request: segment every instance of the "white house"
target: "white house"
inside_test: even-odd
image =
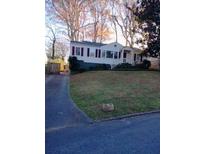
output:
[[[136,48],[124,47],[120,44],[116,42],[115,42],[108,44],[97,43],[93,42],[83,41],[82,42],[76,41],[71,41],[70,44],[70,55],[68,56],[73,56],[77,57],[78,60],[81,60],[88,63],[106,64],[110,64],[112,68],[118,64],[123,63],[129,63],[133,65],[137,63],[140,63],[142,60],[141,56],[139,55],[142,51]]]

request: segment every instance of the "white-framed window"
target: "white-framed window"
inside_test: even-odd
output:
[[[95,58],[100,58],[101,56],[101,49],[96,49],[95,52]]]
[[[140,61],[141,58],[138,54],[137,57],[137,61]]]
[[[76,47],[76,55],[79,56],[80,56],[80,47]]]
[[[106,58],[113,58],[113,51],[106,51]]]
[[[106,51],[104,49],[102,52],[102,58],[105,58],[105,55]]]
[[[114,52],[114,59],[117,59],[118,57],[118,52]]]
[[[95,56],[95,52],[91,50],[90,53],[90,57],[94,57]]]

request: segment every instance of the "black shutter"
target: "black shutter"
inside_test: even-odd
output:
[[[98,49],[96,49],[95,55],[96,59],[98,57],[97,52],[98,54]]]
[[[136,61],[136,54],[134,54],[134,61]]]
[[[91,56],[90,55],[90,48],[87,48],[87,57]]]
[[[83,56],[84,48],[81,48],[81,56]]]
[[[72,46],[72,55],[75,55],[75,46]]]
[[[101,55],[101,50],[99,48],[99,54],[98,56],[100,59]]]

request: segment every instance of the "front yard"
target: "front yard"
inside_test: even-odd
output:
[[[147,111],[156,110],[160,108],[160,73],[153,71],[92,71],[73,75],[71,75],[70,88],[71,96],[74,101],[81,110],[85,112],[88,116],[96,120],[127,114]],[[101,103],[114,103],[115,110],[111,112],[103,112],[101,109]]]

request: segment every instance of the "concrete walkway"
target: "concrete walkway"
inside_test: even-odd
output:
[[[86,116],[80,109],[78,109],[71,99],[70,96],[69,88],[68,83],[69,85],[69,79],[68,75],[51,75],[47,77],[46,76],[45,87],[45,110],[46,108],[45,115],[45,122],[46,132],[47,132],[67,127],[81,125],[86,124],[91,122],[91,119]]]

